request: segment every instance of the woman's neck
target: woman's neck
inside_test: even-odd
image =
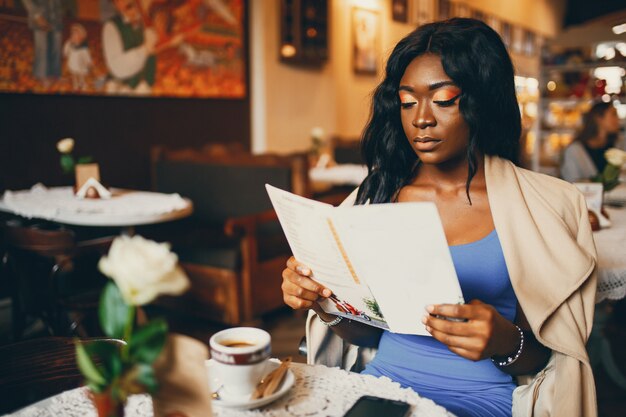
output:
[[[453,161],[442,164],[421,164],[413,184],[430,184],[440,188],[456,188],[460,187],[465,188],[468,176],[469,162],[465,157],[459,161]],[[476,171],[472,181],[480,182],[484,181],[484,156],[481,154],[476,155]]]
[[[602,132],[600,133],[594,137],[589,139],[585,142],[586,146],[593,149],[599,149],[605,147],[607,143],[607,135]]]

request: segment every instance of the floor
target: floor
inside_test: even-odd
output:
[[[291,356],[294,361],[305,362],[305,357],[298,353],[298,347],[304,334],[305,315],[301,313],[295,313],[286,308],[265,317],[253,325],[264,329],[270,332],[272,336],[272,348],[273,356],[280,358]],[[602,368],[595,373],[600,417],[626,417],[626,390],[622,389],[611,380]],[[207,343],[212,335],[225,327],[215,323],[178,316],[170,313],[166,315],[172,331],[188,335]],[[610,340],[614,352],[626,352],[626,301],[615,306],[615,313],[607,328],[606,335]],[[5,299],[0,299],[0,344],[9,342],[10,316],[10,302]],[[30,336],[35,337],[42,334],[44,330],[43,326],[34,321],[29,328]],[[626,374],[626,355],[621,355],[618,365],[623,373]]]

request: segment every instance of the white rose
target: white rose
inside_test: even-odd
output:
[[[321,127],[315,127],[311,130],[310,134],[312,138],[321,139],[324,135],[325,132],[324,131]]]
[[[604,155],[607,161],[612,165],[620,167],[624,164],[626,164],[626,152],[617,148],[611,148],[606,151]]]
[[[130,305],[141,305],[149,303],[161,294],[178,295],[185,291],[189,286],[189,282],[185,273],[178,265],[178,256],[171,252],[169,244],[147,240],[140,236],[120,236],[114,240],[107,256],[103,256],[98,265],[101,272],[113,279],[120,290],[125,302]]]
[[[58,151],[63,154],[67,154],[71,153],[74,147],[75,142],[74,139],[70,138],[65,138],[58,141],[56,146]]]

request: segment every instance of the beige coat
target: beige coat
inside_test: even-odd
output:
[[[496,157],[485,157],[486,182],[493,220],[499,237],[514,291],[535,335],[540,342],[554,351],[555,377],[552,416],[596,417],[597,411],[594,380],[585,346],[592,328],[596,285],[596,252],[584,199],[574,186],[559,179],[519,168],[510,162]],[[342,366],[348,369],[358,369],[373,356],[373,350],[358,349],[344,342],[317,321],[312,313],[307,321],[308,363],[324,363],[330,366]],[[346,204],[354,203],[354,193]]]

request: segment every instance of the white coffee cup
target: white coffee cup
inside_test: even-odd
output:
[[[227,394],[240,397],[250,396],[260,381],[267,372],[268,368],[268,361],[271,355],[271,337],[269,333],[261,329],[249,327],[236,327],[221,331],[212,336],[209,341],[211,357],[214,362],[212,368],[213,373],[223,385],[222,390]]]

